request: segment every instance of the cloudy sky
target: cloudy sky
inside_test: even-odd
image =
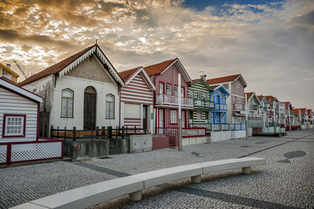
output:
[[[85,48],[94,44],[96,39],[106,55],[118,71],[129,69],[138,66],[146,66],[178,57],[192,78],[198,78],[203,70],[208,78],[212,78],[241,73],[248,84],[247,92],[253,91],[259,94],[276,96],[280,101],[291,101],[294,107],[306,107],[314,109],[314,0],[308,0],[210,0],[78,0],[0,0],[0,63],[11,63],[12,69],[21,74],[12,61],[17,60],[25,69],[26,73],[35,73]],[[19,81],[25,78],[21,75]]]

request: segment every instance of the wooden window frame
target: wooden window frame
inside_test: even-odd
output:
[[[64,89],[62,89],[61,94],[61,118],[74,118],[74,92],[72,89],[68,88]],[[68,102],[71,98],[72,100],[72,114],[70,117],[68,114]],[[63,116],[62,112],[63,110],[63,105],[62,107],[63,99],[64,98],[66,99],[66,116]],[[72,92],[72,98],[69,97],[63,97],[63,91],[68,91]]]
[[[25,134],[26,128],[26,114],[4,114],[3,117],[3,123],[2,138],[17,137],[25,137],[26,133]],[[20,125],[22,132],[21,134],[7,134],[7,129],[8,125],[7,124],[8,118],[23,118],[21,127]]]
[[[166,95],[167,95],[171,96],[172,94],[172,85],[169,83],[166,84]],[[168,94],[168,88],[167,87],[170,86],[170,94]]]
[[[170,112],[170,125],[177,125],[177,121],[178,115],[177,110],[171,109]],[[175,119],[174,120],[176,121],[173,121],[173,118],[172,113],[175,112]]]
[[[115,119],[115,96],[112,94],[110,93],[106,95],[106,119]],[[108,95],[109,96],[113,98],[113,102],[107,100]],[[109,106],[109,117],[107,114],[107,109]],[[110,105],[111,104],[113,104],[112,110],[111,110]],[[110,113],[112,111],[112,118],[110,114]]]

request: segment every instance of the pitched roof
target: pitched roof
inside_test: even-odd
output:
[[[42,97],[21,87],[20,87],[14,82],[4,77],[0,77],[0,86],[2,86],[4,88],[14,92],[20,95],[36,102],[41,103],[42,101]]]
[[[192,81],[192,80],[187,72],[184,68],[179,59],[178,58],[174,58],[176,59],[169,60],[159,63],[145,67],[144,68],[148,76],[157,75],[159,75],[165,72],[170,66],[175,65],[178,70],[182,75],[182,76],[187,83],[193,82]]]
[[[209,86],[213,89],[213,91],[219,90],[223,93],[228,95],[229,97],[230,95],[230,94],[223,85],[213,85]]]
[[[102,61],[104,65],[107,65],[109,69],[108,71],[109,71],[117,83],[119,83],[123,86],[123,82],[119,75],[105,55],[96,43],[95,45],[88,47],[81,51],[69,57],[54,65],[47,68],[46,69],[35,74],[21,82],[18,84],[21,86],[25,85],[45,77],[52,74],[58,74],[62,76],[79,64],[79,63],[92,54],[95,53],[100,56],[100,61]]]
[[[290,102],[284,102],[285,106],[285,107],[287,110],[290,105],[290,110],[294,109],[293,108]]]
[[[146,72],[149,76],[154,75],[160,74],[173,63],[178,59],[176,57],[175,59],[169,60],[159,63],[145,67],[144,68]]]
[[[221,85],[211,85],[210,87],[214,90]]]
[[[308,115],[310,115],[312,111],[311,109],[307,109]]]
[[[122,78],[126,85],[138,74],[141,73],[145,82],[151,90],[156,90],[155,86],[152,82],[142,66],[141,66],[139,67],[138,67],[131,69],[119,72],[120,77]]]
[[[247,99],[248,99],[255,93],[253,92],[246,92],[248,93],[244,93],[247,95]]]
[[[297,114],[299,114],[299,109],[301,111],[301,115],[304,115],[306,111],[306,108],[295,108],[291,111]]]
[[[212,86],[209,86],[203,78],[198,78],[200,79],[196,79],[192,80],[192,82],[193,83],[189,84],[189,86],[194,83],[201,82],[205,87],[206,85],[206,87],[209,91],[213,91],[214,90],[210,87]]]
[[[263,97],[267,98],[266,99],[268,103],[270,100],[277,101],[279,100],[275,97],[271,95],[268,95]]]
[[[264,97],[263,95],[258,95],[260,96],[257,96],[260,101],[262,101]]]
[[[137,67],[135,68],[123,71],[120,71],[119,74],[120,76],[123,80],[125,83],[134,73],[134,72],[140,68],[142,67]]]
[[[206,81],[209,85],[214,84],[229,82],[235,81],[236,79],[241,78],[242,78],[242,81],[241,81],[244,87],[248,86],[247,85],[242,75],[240,74],[234,74],[236,75],[232,75],[221,77],[211,79],[207,79]]]

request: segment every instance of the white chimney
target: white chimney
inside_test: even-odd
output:
[[[202,78],[206,81],[206,74],[204,74],[199,76]]]
[[[6,64],[6,66],[10,69],[11,69],[11,65],[10,64]]]

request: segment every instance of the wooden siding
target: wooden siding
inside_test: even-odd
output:
[[[37,132],[37,119],[38,109],[37,103],[36,103],[18,95],[2,88],[0,88],[0,138],[2,138],[3,122],[3,115],[6,114],[13,114],[26,115],[26,119],[25,136],[24,140],[36,140]],[[4,138],[7,140],[5,141],[14,140],[18,138],[20,139],[23,137],[9,137],[11,138]]]
[[[134,128],[132,127],[136,126],[136,128],[141,128],[141,120],[140,118],[136,119],[138,118],[124,118],[124,126],[128,126],[130,128]]]
[[[142,104],[147,105],[153,105],[153,91],[151,91],[146,83],[143,78],[142,75],[138,74],[133,78],[131,82],[121,89],[121,95],[120,93],[121,101],[121,102],[130,103]]]

